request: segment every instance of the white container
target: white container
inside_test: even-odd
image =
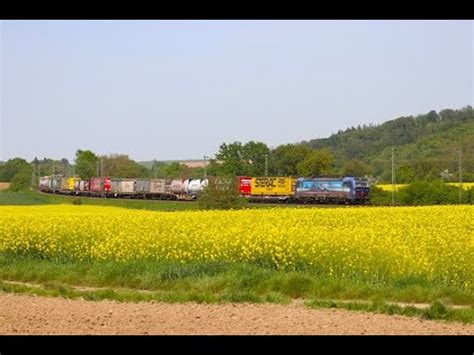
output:
[[[166,184],[166,180],[164,179],[151,179],[150,182],[150,192],[153,193],[158,193],[162,194],[165,193]]]
[[[135,180],[125,179],[120,181],[120,192],[123,193],[132,193],[134,192],[134,188]]]
[[[193,195],[198,194],[201,190],[201,179],[194,179],[190,180],[187,191],[188,193]]]

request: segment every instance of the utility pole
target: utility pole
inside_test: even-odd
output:
[[[395,179],[394,160],[394,148],[392,145],[391,154],[391,161],[392,179],[392,206],[394,206],[395,202]]]
[[[462,192],[463,188],[462,183],[462,151],[461,147],[458,147],[458,156],[459,174],[459,204],[463,203],[462,202]]]
[[[31,184],[32,186],[32,190],[34,190],[37,184],[36,183],[36,168],[34,168],[32,172],[32,180]]]
[[[100,177],[99,170],[99,160],[97,160],[96,165],[96,176],[99,177]]]
[[[57,181],[55,177],[55,170],[54,159],[52,162],[52,178],[51,178],[52,180],[51,185],[53,189],[54,192],[56,189],[56,187],[55,182]]]
[[[207,179],[207,164],[206,159],[210,157],[207,156],[205,155],[203,156],[204,160],[204,179]]]
[[[102,198],[106,197],[105,196],[105,178],[104,163],[103,158],[100,158],[100,177],[104,177],[104,183],[103,181],[104,187],[102,189]]]
[[[265,154],[265,171],[264,175],[267,176],[268,176],[268,154]]]
[[[37,175],[38,175],[37,171],[38,161],[36,156],[35,159],[33,161],[32,178],[32,189],[35,190],[37,189],[38,185],[38,180]]]

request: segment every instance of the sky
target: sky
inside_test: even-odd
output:
[[[188,21],[111,21],[29,21],[0,21],[0,161],[19,156],[31,161],[35,157],[73,160],[77,149],[89,149],[99,154],[123,153],[138,161],[148,160],[201,159],[204,155],[213,156],[224,142],[257,140],[264,142],[271,147],[329,136],[341,129],[360,124],[379,123],[402,116],[423,114],[448,108],[458,109],[474,102],[474,21],[360,21],[309,20],[287,21],[200,20]]]

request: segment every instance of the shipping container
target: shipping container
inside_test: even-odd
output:
[[[67,179],[68,183],[68,190],[75,190],[75,189],[76,181],[77,183],[80,179],[75,177],[71,177]]]
[[[135,192],[138,193],[150,193],[150,188],[151,184],[150,180],[138,179],[140,180],[136,180],[135,187]]]
[[[64,177],[62,177],[60,181],[60,190],[65,191],[69,190],[69,183],[68,178]]]
[[[111,179],[111,192],[114,193],[120,193],[120,183],[121,179]]]
[[[251,177],[241,176],[239,178],[238,176],[239,184],[239,191],[241,195],[251,195],[251,191],[252,179]]]
[[[183,183],[182,179],[173,179],[171,183],[171,191],[172,193],[181,194],[183,193]]]
[[[134,189],[135,181],[134,179],[122,179],[120,182],[120,193],[125,194],[130,194],[134,193]]]
[[[183,193],[188,194],[189,192],[188,188],[189,186],[190,179],[185,179],[183,182],[183,188],[182,186],[183,192]]]
[[[201,179],[193,179],[189,181],[187,192],[188,193],[192,195],[196,195],[200,193],[201,191]]]
[[[44,191],[48,191],[51,189],[51,185],[52,181],[50,177],[49,176],[45,176],[40,179],[40,190]]]
[[[61,186],[61,177],[59,176],[53,176],[52,178],[52,182],[51,187],[53,191],[55,191],[60,190]]]
[[[104,183],[103,184],[103,179],[99,177],[92,177],[90,181],[90,191],[95,192],[102,192]]]
[[[150,187],[149,189],[151,193],[156,194],[164,194],[166,191],[166,180],[164,179],[151,179],[150,182]]]
[[[74,189],[75,191],[79,191],[80,189],[80,185],[81,181],[82,180],[78,179],[74,182]]]
[[[86,182],[88,183],[89,182],[85,180],[80,180],[79,185],[79,191],[86,191],[90,190],[88,188],[86,189]],[[87,183],[87,186],[89,185]]]
[[[172,183],[173,179],[166,179],[165,182],[165,193],[168,194],[173,194],[171,186],[172,186]]]
[[[110,177],[105,177],[104,180],[104,191],[109,192],[111,191],[111,181]]]
[[[294,191],[295,179],[286,177],[254,177],[251,181],[251,187],[250,196],[288,196],[293,195]]]

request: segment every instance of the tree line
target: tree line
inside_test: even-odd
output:
[[[99,155],[90,150],[86,150],[78,149],[75,154],[74,165],[65,158],[58,160],[46,158],[41,160],[36,158],[32,161],[28,162],[24,159],[19,157],[11,159],[4,163],[0,163],[0,181],[5,182],[11,182],[11,190],[22,190],[38,184],[40,176],[59,175],[68,177],[77,176],[83,179],[89,179],[95,176],[107,176],[125,178],[181,178],[188,177],[195,178],[202,177],[203,173],[203,168],[191,168],[179,163],[167,163],[155,161],[149,169],[147,167],[135,161],[125,154],[119,154]]]
[[[391,182],[391,158],[392,146],[395,150],[395,174],[397,183],[409,183],[415,181],[454,181],[458,180],[459,149],[462,153],[463,181],[474,181],[474,114],[471,105],[458,110],[447,109],[439,112],[431,111],[425,115],[402,117],[377,125],[366,125],[348,128],[326,138],[281,145],[271,149],[263,142],[251,141],[244,143],[238,141],[222,143],[214,158],[210,159],[206,174],[217,176],[261,176],[266,174],[277,176],[364,176],[379,182]],[[125,154],[98,155],[90,150],[78,149],[73,164],[66,159],[55,160],[47,158],[40,160],[36,158],[30,162],[18,157],[0,164],[0,181],[12,182],[12,188],[31,186],[32,182],[40,176],[56,174],[86,178],[97,176],[105,176],[129,178],[203,178],[205,168],[191,168],[177,162],[171,163],[154,161],[148,166],[135,161]]]

